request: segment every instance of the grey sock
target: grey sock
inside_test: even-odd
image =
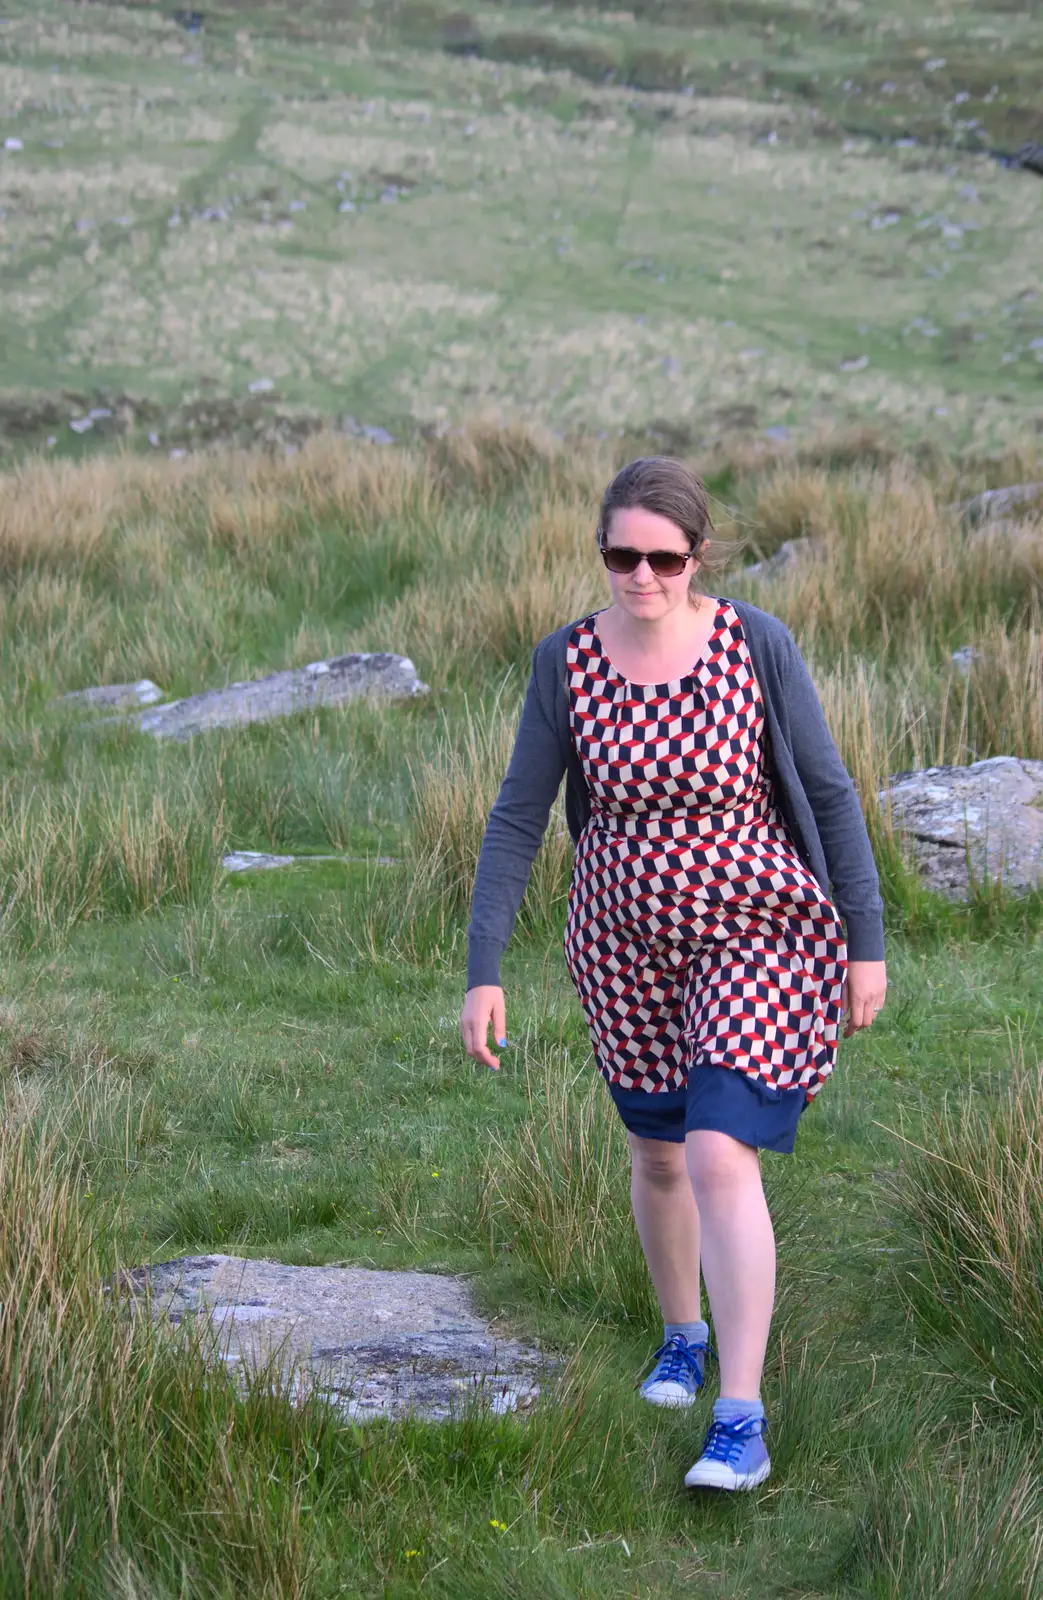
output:
[[[680,1336],[684,1337],[690,1345],[707,1344],[709,1336],[709,1329],[706,1321],[700,1320],[694,1322],[664,1323],[664,1343],[675,1337]]]
[[[762,1420],[766,1417],[761,1399],[753,1400],[722,1397],[715,1401],[713,1407],[714,1420],[722,1422],[731,1422],[747,1417]]]

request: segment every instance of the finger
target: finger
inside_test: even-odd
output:
[[[488,1046],[488,1032],[492,1018],[491,1014],[487,1014],[484,1020],[479,1020],[474,1027],[471,1047],[469,1052],[475,1061],[491,1070],[499,1070],[499,1058],[492,1054]]]
[[[505,1047],[507,1043],[505,1009],[505,1003],[501,992],[500,996],[494,1001],[492,1014],[493,1034],[494,1039],[498,1046]]]

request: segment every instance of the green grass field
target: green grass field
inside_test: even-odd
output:
[[[1038,515],[991,539],[962,524],[952,503],[985,487],[1038,477],[1040,180],[993,157],[1039,135],[1039,21],[1030,7],[642,0],[630,7],[218,3],[195,34],[155,6],[10,2],[0,28],[0,446],[0,1189],[0,1595],[166,1600],[432,1596],[458,1600],[1043,1600],[1043,1173],[1040,1169],[1043,892],[1016,902],[986,883],[960,908],[923,892],[874,797],[890,771],[1011,753],[1043,760],[1043,546]],[[811,534],[818,554],[774,581],[734,571],[717,586],[777,613],[799,638],[866,810],[886,897],[890,998],[873,1030],[850,1039],[790,1158],[764,1157],[781,1265],[765,1385],[774,1474],[755,1495],[693,1500],[680,1487],[706,1421],[652,1413],[634,1394],[661,1330],[629,1217],[627,1165],[560,951],[570,856],[556,811],[504,966],[510,1046],[496,1078],[473,1067],[459,1041],[468,900],[477,847],[508,756],[533,642],[608,598],[592,546],[598,496],[618,463],[645,441],[687,454],[707,473],[719,535],[759,556]],[[115,1267],[206,1251],[465,1273],[487,1313],[564,1358],[558,1387],[528,1416],[356,1428],[255,1385],[244,1397],[183,1344],[116,1316],[104,1287]],[[172,697],[356,648],[408,653],[432,693],[163,746],[51,703],[64,690],[149,676]],[[362,857],[233,879],[219,865],[229,847]]]
[[[765,551],[807,526],[820,532],[827,553],[774,587],[738,573],[721,586],[775,609],[801,637],[868,812],[887,898],[891,998],[874,1029],[843,1044],[839,1069],[802,1129],[798,1156],[764,1158],[780,1246],[779,1302],[765,1382],[775,1471],[762,1492],[732,1501],[688,1499],[680,1484],[704,1424],[643,1410],[634,1393],[660,1329],[629,1217],[625,1150],[596,1074],[560,947],[569,856],[553,821],[505,967],[510,1047],[496,1078],[474,1068],[459,1043],[467,901],[481,829],[506,761],[532,639],[603,599],[590,530],[611,453],[518,431],[459,434],[408,451],[323,436],[288,460],[254,455],[33,465],[3,481],[1,651],[8,692],[0,722],[0,1047],[5,1115],[0,1134],[0,1593],[7,1595],[589,1597],[1018,1597],[1043,1594],[1043,1492],[1038,1453],[1043,1325],[1039,1156],[1042,896],[1015,904],[985,885],[965,909],[945,907],[917,889],[872,798],[887,768],[1016,751],[1042,758],[1038,530],[1001,542],[976,540],[943,509],[963,484],[947,466],[930,479],[907,461],[834,467],[716,462],[738,525]],[[205,1375],[199,1356],[118,1322],[100,1287],[113,1266],[207,1251],[464,1272],[487,1311],[566,1358],[560,1389],[530,1417],[356,1428]],[[359,705],[172,747],[120,731],[90,730],[50,695],[92,680],[152,676],[172,693],[345,649],[390,646],[410,652],[433,694],[397,707]],[[367,860],[226,879],[218,862],[225,847],[348,852]],[[949,654],[969,639],[983,655],[962,677]]]
[[[403,434],[479,412],[541,419],[557,429],[658,434],[698,449],[736,430],[810,432],[868,418],[901,439],[990,452],[1030,432],[1038,419],[1041,360],[1039,180],[991,157],[1041,133],[1037,86],[1043,55],[1031,8],[832,6],[649,4],[625,11],[495,5],[464,13],[435,5],[215,6],[192,34],[158,7],[13,2],[0,33],[0,145],[0,206],[4,370],[0,433],[10,449],[96,450],[115,432],[164,451],[209,438],[297,437],[318,415]]]

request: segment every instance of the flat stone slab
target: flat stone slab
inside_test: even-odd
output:
[[[151,706],[164,699],[164,691],[150,680],[145,679],[135,682],[93,686],[69,692],[57,698],[56,704],[66,703],[93,706],[103,709],[120,710],[136,706]]]
[[[966,522],[973,524],[1030,513],[1037,509],[1043,510],[1043,482],[1032,482],[1027,484],[1013,485],[982,492],[958,504],[955,508]]]
[[[213,1335],[214,1357],[239,1370],[266,1362],[276,1350],[285,1367],[292,1360],[308,1373],[314,1388],[348,1419],[359,1422],[411,1414],[443,1421],[477,1402],[497,1414],[528,1410],[539,1394],[540,1380],[552,1363],[543,1353],[496,1334],[475,1311],[467,1285],[454,1277],[418,1272],[388,1272],[360,1268],[292,1266],[217,1254],[184,1258],[123,1273],[122,1286],[135,1298],[147,1295],[152,1315],[177,1325],[192,1317],[204,1318]]]
[[[1043,762],[1003,755],[962,767],[940,767],[895,774],[878,797],[884,806],[890,798],[895,825],[907,839],[916,862],[927,884],[951,899],[966,900],[970,893],[969,863],[977,882],[1004,880],[1010,892],[1023,893],[1043,885]]]
[[[359,652],[269,675],[261,679],[235,683],[143,711],[125,720],[155,737],[184,741],[198,733],[217,728],[233,728],[271,720],[322,705],[335,706],[368,694],[394,698],[410,698],[430,691],[418,678],[413,662],[407,657],[384,652]]]
[[[222,857],[222,866],[227,872],[237,873],[281,868],[301,864],[336,861],[362,864],[371,861],[379,866],[400,865],[400,859],[382,855],[372,858],[336,854],[284,855],[242,850],[230,852]]]

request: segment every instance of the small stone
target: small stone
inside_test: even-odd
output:
[[[843,358],[840,363],[840,370],[844,372],[854,372],[864,370],[870,363],[870,357],[866,354]]]
[[[274,379],[263,377],[251,381],[247,386],[249,393],[265,393],[271,391],[274,387]]]
[[[788,540],[769,558],[742,568],[744,575],[771,578],[778,576],[819,553],[821,549],[821,540],[810,537]]]
[[[88,416],[79,418],[71,419],[69,423],[69,428],[74,432],[78,434],[83,434],[93,428],[93,420]]]
[[[1043,503],[1043,481],[988,490],[948,509],[958,513],[966,523],[973,524],[1003,518],[1014,512],[1023,510],[1028,511]]]
[[[291,855],[278,855],[264,852],[244,851],[235,851],[222,856],[222,866],[227,871],[235,873],[247,871],[266,870],[292,865],[296,858]]]
[[[164,700],[164,691],[151,680],[143,679],[136,682],[94,686],[66,693],[56,703],[65,702],[118,710],[135,706],[150,706]]]
[[[978,647],[967,645],[958,648],[952,652],[951,659],[957,670],[964,675],[968,674],[976,663],[983,659],[983,653]]]
[[[23,141],[19,138],[14,136],[10,136],[4,139],[4,149],[13,152],[18,152],[24,149]]]

